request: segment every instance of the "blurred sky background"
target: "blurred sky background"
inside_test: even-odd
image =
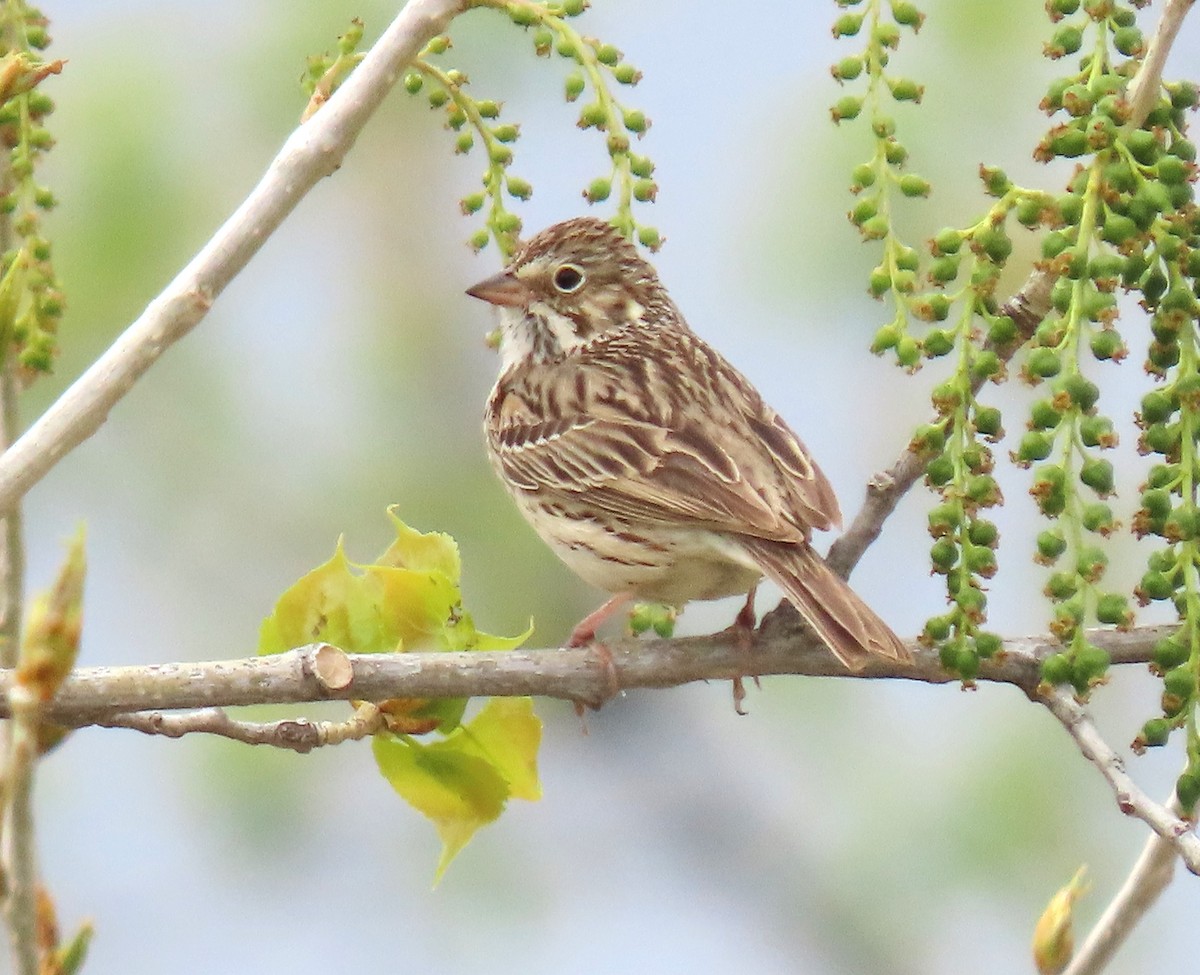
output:
[[[1027,941],[1046,900],[1086,861],[1095,885],[1080,918],[1094,920],[1141,847],[1147,828],[1120,815],[1105,784],[1053,719],[1012,690],[771,678],[737,718],[726,683],[626,695],[590,718],[585,737],[569,706],[543,701],[542,802],[515,804],[463,852],[435,891],[436,833],[377,776],[366,744],[348,744],[303,757],[197,737],[175,742],[122,731],[80,731],[41,767],[37,796],[44,870],[66,928],[89,916],[98,927],[87,972],[314,973],[342,970],[573,972],[939,973],[1032,971]],[[82,664],[129,664],[246,656],[279,592],[327,556],[343,531],[351,557],[367,560],[388,544],[387,504],[416,527],[452,532],[464,553],[466,603],[483,629],[512,634],[535,618],[534,646],[554,646],[600,597],[565,571],[522,522],[486,464],[479,417],[497,362],[482,341],[493,320],[463,289],[498,268],[495,248],[473,257],[457,199],[476,188],[481,160],[456,158],[439,114],[397,89],[334,177],[320,184],[188,337],[115,409],[105,427],[27,497],[30,590],[45,587],[78,520],[87,522],[90,567]],[[735,5],[599,0],[577,27],[619,45],[646,78],[627,98],[655,122],[642,147],[658,162],[659,202],[644,216],[669,238],[655,264],[694,329],[727,353],[802,435],[853,516],[869,474],[891,462],[926,409],[936,369],[911,379],[865,350],[885,311],[864,292],[875,254],[846,222],[848,170],[867,153],[864,128],[830,125],[827,107],[839,96],[827,65],[860,46],[830,39],[835,4],[797,0]],[[297,84],[307,54],[329,50],[354,15],[374,38],[396,12],[393,4],[256,0],[86,3],[46,4],[64,73],[46,84],[58,103],[46,179],[62,202],[48,224],[69,300],[58,372],[25,397],[30,419],[120,333],[238,205],[294,126],[305,101]],[[988,161],[1031,185],[1060,189],[1066,173],[1033,164],[1030,150],[1048,123],[1035,107],[1056,67],[1037,56],[1050,31],[1039,0],[924,0],[929,22],[893,63],[928,86],[924,106],[897,112],[914,169],[935,181],[932,200],[902,209],[913,242],[981,208],[976,166]],[[585,210],[579,190],[608,167],[599,138],[576,130],[560,94],[566,63],[535,60],[528,39],[499,15],[476,11],[456,23],[451,58],[523,128],[513,169],[536,186],[521,213],[531,231]],[[926,491],[914,490],[854,576],[854,584],[904,636],[942,604],[927,570]],[[1037,528],[1022,473],[1004,470],[1002,573],[990,592],[995,629],[1013,635],[1044,630],[1041,572],[1027,559]],[[1194,952],[1200,885],[1184,873],[1110,968],[1117,974],[1163,969]],[[1157,682],[1131,669],[1095,696],[1103,732],[1122,748],[1157,707]],[[1105,366],[1103,408],[1126,417],[1140,396],[1142,339],[1128,326],[1133,355],[1115,375]],[[1165,797],[1181,760],[1175,747],[1130,762],[1151,794]],[[733,602],[689,608],[680,632],[720,629],[736,612]],[[1180,38],[1168,75],[1195,69],[1200,40],[1196,14]],[[1113,580],[1131,586],[1145,557],[1129,540],[1114,557]],[[991,395],[1019,431],[1027,391]],[[1032,236],[1018,231],[1012,287],[1034,255]],[[1118,507],[1128,521],[1142,460],[1121,484]],[[1132,424],[1124,419],[1122,457],[1132,457]]]

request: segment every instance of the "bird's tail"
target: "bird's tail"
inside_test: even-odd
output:
[[[860,671],[872,654],[902,662],[911,659],[911,654],[894,632],[824,561],[810,546],[743,537],[741,541],[768,578],[780,586],[789,601],[835,655],[850,669]]]

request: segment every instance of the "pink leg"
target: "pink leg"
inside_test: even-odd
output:
[[[604,644],[596,641],[596,632],[601,625],[627,605],[632,599],[632,593],[620,593],[614,595],[602,605],[583,619],[573,630],[566,644],[569,649],[590,646],[596,653],[606,674],[609,684],[609,691],[605,699],[615,696],[620,689],[620,684],[612,654]],[[576,713],[582,720],[584,713],[585,703],[577,700],[573,703]],[[603,702],[590,705],[597,710]]]
[[[567,642],[567,647],[575,648],[590,645],[595,639],[597,629],[624,606],[632,600],[632,593],[620,593],[613,596],[597,609],[584,618],[573,630]]]
[[[745,603],[739,611],[730,629],[734,634],[741,652],[748,654],[753,650],[754,631],[757,621],[754,606],[757,584],[749,590]],[[733,677],[732,688],[736,714],[743,715],[747,713],[742,706],[746,694],[742,677]],[[762,687],[756,674],[754,678],[756,686]]]

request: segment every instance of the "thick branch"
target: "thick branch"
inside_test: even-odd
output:
[[[76,668],[42,714],[47,721],[73,727],[96,723],[100,717],[119,713],[355,699],[377,701],[398,697],[547,696],[601,705],[615,690],[672,687],[695,681],[784,674],[872,678],[899,678],[935,683],[955,681],[940,666],[936,651],[915,645],[912,666],[874,659],[861,671],[849,672],[800,624],[785,620],[766,624],[756,635],[752,652],[746,653],[737,634],[726,632],[708,636],[649,640],[622,639],[606,643],[612,666],[592,648],[482,652],[347,654],[321,643],[279,655],[235,660],[128,667]],[[1012,683],[1030,695],[1036,695],[1041,657],[1059,648],[1046,637],[1009,640],[1002,655],[983,662],[979,680]],[[1175,628],[1163,627],[1124,632],[1093,630],[1088,637],[1109,652],[1115,664],[1147,662],[1154,642]],[[0,696],[11,686],[12,672],[0,670]],[[0,717],[7,716],[7,705],[0,702]]]
[[[94,433],[119,401],[170,346],[187,334],[205,315],[213,302],[305,195],[322,178],[336,171],[365,123],[419,49],[467,7],[467,0],[410,0],[329,103],[291,135],[254,190],[197,255],[109,348],[0,459],[0,512],[8,509],[66,454]]]

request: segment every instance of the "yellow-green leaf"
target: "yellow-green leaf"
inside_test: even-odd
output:
[[[461,576],[461,562],[457,544],[450,535],[439,532],[421,533],[410,527],[395,514],[395,506],[390,506],[387,511],[396,532],[396,539],[378,559],[376,564],[440,573],[453,585],[457,586]]]
[[[264,654],[281,652],[315,641],[325,641],[350,652],[375,652],[398,649],[394,644],[386,645],[379,609],[380,602],[379,581],[352,573],[340,539],[335,552],[330,560],[302,577],[280,597],[271,616],[264,621],[260,630],[259,653]]]
[[[434,879],[440,879],[448,865],[479,827],[496,819],[502,810],[509,794],[508,785],[496,769],[484,759],[464,752],[451,740],[424,745],[412,739],[402,739],[385,733],[374,736],[373,750],[381,771],[395,790],[408,802],[433,821],[444,846]]]
[[[513,797],[533,801],[540,799],[542,795],[537,766],[537,758],[543,725],[533,710],[532,699],[526,698],[490,698],[475,718],[455,732],[454,739],[461,737],[461,747],[465,753],[478,755],[490,763],[505,780]]]

